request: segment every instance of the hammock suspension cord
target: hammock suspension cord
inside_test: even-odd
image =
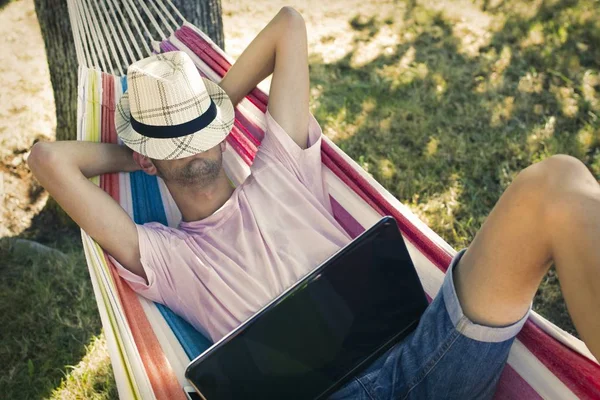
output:
[[[120,76],[124,75],[129,65],[134,62],[152,54],[154,49],[150,48],[149,43],[158,43],[156,36],[161,39],[172,35],[186,20],[170,0],[67,0],[70,21],[79,65],[100,70],[111,74]]]

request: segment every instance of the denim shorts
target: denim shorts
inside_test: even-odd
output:
[[[520,331],[528,316],[529,312],[520,320],[511,325],[503,327],[491,327],[475,324],[464,315],[455,290],[452,273],[465,251],[464,249],[454,257],[438,294],[425,311],[415,331],[402,341],[393,347],[331,396],[331,400],[350,399],[364,400],[395,399],[488,399],[492,398],[499,379],[507,360],[510,349],[516,335]]]

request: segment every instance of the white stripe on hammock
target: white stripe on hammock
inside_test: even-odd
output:
[[[145,57],[153,54],[147,42],[148,39],[152,37],[152,36],[136,7],[131,1],[123,0],[122,2],[125,7],[127,13],[132,21],[136,21],[137,17],[137,23],[132,23],[137,32],[140,38],[140,41],[143,45],[146,51]],[[145,38],[140,29],[140,25],[146,33],[147,38]]]
[[[168,37],[162,29],[146,5],[146,1],[139,1],[139,4],[158,34],[160,38]],[[135,9],[135,5],[132,0],[122,0],[125,1],[129,1]],[[152,38],[151,34],[148,38]]]

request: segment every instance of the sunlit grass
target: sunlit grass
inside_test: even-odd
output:
[[[353,48],[343,57],[330,63],[316,54],[311,59],[311,83],[319,89],[310,107],[328,136],[404,203],[408,205],[456,249],[467,246],[500,196],[519,171],[531,164],[558,153],[570,154],[580,159],[600,178],[600,47],[600,2],[592,0],[547,2],[485,1],[469,5],[463,2],[406,2],[401,5],[402,16],[360,15],[348,20],[353,32]],[[535,306],[564,328],[574,331],[560,296],[556,279],[547,279]],[[395,44],[380,45],[382,33],[396,39]],[[365,109],[365,102],[376,106]]]
[[[53,391],[50,398],[53,400],[73,400],[86,399],[95,400],[112,399],[116,398],[116,387],[112,377],[112,370],[104,336],[103,335],[93,338],[89,346],[86,346],[86,353],[83,359],[76,365],[69,369],[68,373],[63,380],[60,386]]]

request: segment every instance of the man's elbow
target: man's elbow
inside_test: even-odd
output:
[[[39,178],[39,175],[44,171],[48,171],[55,163],[56,157],[55,153],[53,149],[52,143],[46,142],[36,142],[33,146],[27,159],[27,163],[30,169],[35,176]]]

